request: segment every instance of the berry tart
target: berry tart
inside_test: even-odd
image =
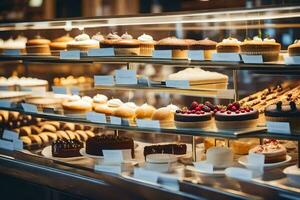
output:
[[[259,112],[257,110],[250,107],[241,107],[239,103],[235,102],[236,103],[229,104],[227,107],[220,110],[215,113],[215,118],[216,124],[218,129],[225,130],[239,130],[253,128],[257,126],[257,121],[259,116]]]
[[[190,106],[189,108],[185,107],[181,110],[177,110],[174,116],[175,124],[177,128],[203,128],[208,127],[212,125],[212,115],[221,109],[217,106],[215,106],[209,102],[208,101],[203,104],[199,104],[198,102],[194,101]]]
[[[52,153],[53,157],[62,157],[60,158],[76,157],[81,156],[80,152],[79,152],[82,147],[83,149],[83,143],[76,139],[58,139],[58,140],[52,143]]]

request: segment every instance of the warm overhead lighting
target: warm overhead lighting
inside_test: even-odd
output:
[[[29,6],[32,7],[39,7],[43,4],[43,0],[30,0],[29,2]]]

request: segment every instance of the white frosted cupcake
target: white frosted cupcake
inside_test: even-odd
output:
[[[144,34],[138,37],[138,39],[140,42],[140,56],[152,56],[152,54],[154,50],[154,46],[156,42],[156,41],[153,40],[153,37],[144,33]]]
[[[89,35],[83,33],[83,34],[76,36],[74,41],[69,42],[67,45],[67,50],[73,50],[88,51],[90,49],[95,48],[99,48],[99,42],[97,40],[91,39],[90,39]]]

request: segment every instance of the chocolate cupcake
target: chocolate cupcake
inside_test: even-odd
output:
[[[114,43],[114,47],[115,55],[118,56],[138,56],[140,53],[140,43],[138,40],[134,39],[133,38],[133,37],[126,32],[126,33],[122,35],[120,40],[119,40]]]
[[[172,50],[172,58],[175,59],[187,59],[188,57],[188,44],[185,40],[176,38],[177,37],[168,37],[157,42],[157,43],[155,46],[155,50]]]
[[[206,39],[200,40],[193,42],[189,45],[189,49],[192,50],[200,50],[204,51],[204,59],[207,60],[211,60],[212,56],[212,54],[216,52],[216,48],[217,42],[210,40],[207,37]]]

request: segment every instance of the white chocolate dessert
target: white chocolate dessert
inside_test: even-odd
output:
[[[206,161],[214,166],[214,168],[225,168],[231,166],[233,162],[233,155],[232,151],[228,148],[224,147],[212,147],[208,149],[206,155]]]

